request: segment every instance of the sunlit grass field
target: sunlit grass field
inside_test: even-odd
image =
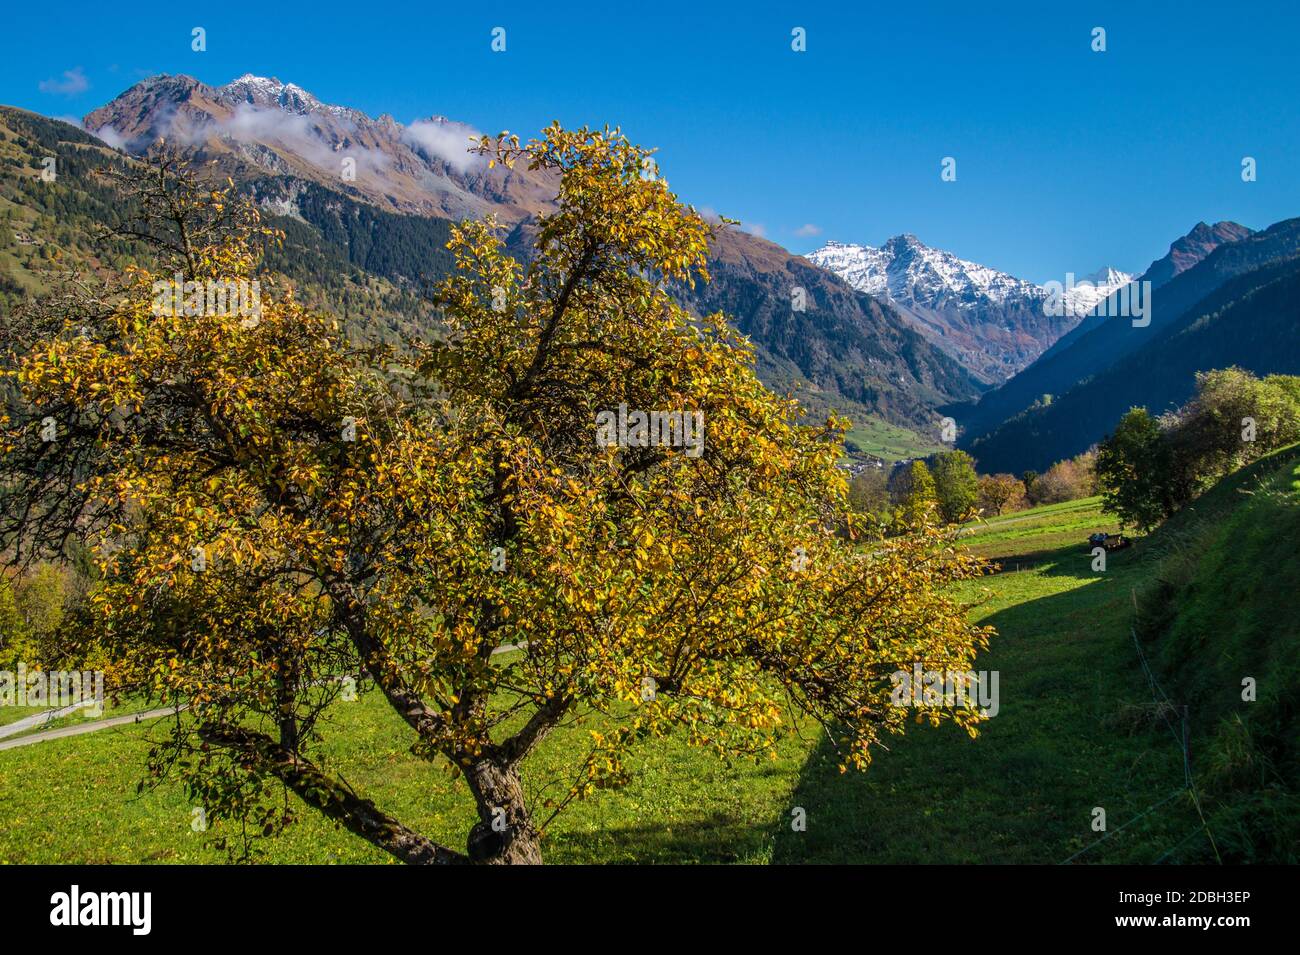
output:
[[[966,543],[974,553],[1012,565],[1015,558],[1033,559],[1073,545],[1082,552],[1089,550],[1086,543],[1089,535],[1096,532],[1118,533],[1120,528],[1115,516],[1101,512],[1101,497],[1096,496],[1078,500],[1043,506],[972,521],[966,528]]]

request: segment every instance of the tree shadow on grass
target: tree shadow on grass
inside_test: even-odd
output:
[[[1082,578],[1096,578],[1100,573],[1092,569],[1094,558],[1090,547],[1080,544],[1029,551],[1023,554],[993,558],[989,562],[999,566],[997,575],[1038,571],[1051,576],[1068,576]],[[1147,557],[1148,551],[1140,540],[1128,547],[1106,553],[1106,566],[1108,571],[1128,568]]]
[[[544,849],[548,861],[588,862],[594,860],[617,864],[727,864],[766,861],[771,852],[772,838],[770,827],[717,812],[654,823],[628,824],[610,828],[559,832],[548,838]]]
[[[1090,556],[1076,548],[1061,548],[1038,568],[1039,576],[1095,578],[1085,585],[1014,604],[982,620],[999,631],[976,667],[999,672],[999,710],[973,740],[956,727],[911,726],[902,737],[889,737],[866,773],[838,771],[839,757],[825,739],[804,764],[792,803],[807,810],[807,832],[794,832],[786,821],[775,833],[774,862],[881,863],[1057,863],[1101,839],[1090,827],[1094,807],[1104,807],[1113,828],[1182,786],[1181,751],[1162,726],[1124,721],[1123,715],[1151,700],[1129,633],[1129,591],[1136,578],[1123,570],[1142,557],[1136,548],[1110,555],[1107,574],[1092,573]],[[1085,861],[1151,862],[1186,833],[1196,819],[1190,807],[1175,799],[1158,813],[1086,853]]]

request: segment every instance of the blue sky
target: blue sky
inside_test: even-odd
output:
[[[11,5],[0,45],[0,102],[55,116],[81,116],[150,73],[186,73],[218,85],[248,71],[297,83],[323,99],[404,121],[439,113],[489,131],[534,132],[550,122],[621,125],[635,140],[660,148],[660,168],[682,199],[733,216],[798,253],[832,239],[878,244],[893,233],[911,232],[932,245],[1039,282],[1107,265],[1139,271],[1199,220],[1233,219],[1256,229],[1300,213],[1299,11],[1294,3],[1153,2],[1101,3],[792,3],[418,4],[408,8],[323,0],[313,3],[181,5],[170,3]],[[191,51],[191,28],[207,29],[207,52]],[[1257,159],[1258,181],[1241,181],[1244,156]],[[506,28],[506,52],[491,52],[491,29]],[[791,29],[807,30],[807,52],[791,51]],[[956,182],[939,178],[943,157],[956,158]],[[1096,26],[1106,28],[1106,53],[1089,48]]]

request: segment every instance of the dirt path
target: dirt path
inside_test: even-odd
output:
[[[113,727],[135,723],[175,714],[177,709],[168,707],[131,714],[34,733],[14,739],[0,740],[0,751],[31,745],[42,742],[90,733]],[[43,717],[47,714],[39,714]]]
[[[113,727],[150,720],[177,712],[174,708],[162,708],[69,726],[30,734],[14,739],[4,739],[82,708],[80,704],[56,710],[50,710],[19,720],[0,728],[0,751],[11,749],[42,742],[90,733]],[[492,656],[527,648],[527,642],[516,644],[506,644],[493,649]]]

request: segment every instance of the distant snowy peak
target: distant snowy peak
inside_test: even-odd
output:
[[[1109,297],[1112,293],[1135,280],[1136,276],[1110,267],[1106,267],[1083,277],[1066,277],[1067,281],[1063,282],[1062,298],[1068,313],[1080,317],[1088,314],[1098,305]]]
[[[855,289],[894,305],[901,318],[983,380],[992,383],[1003,381],[1028,365],[1116,290],[1131,281],[1132,277],[1111,267],[1083,277],[1067,276],[1043,286],[925,245],[912,234],[892,237],[879,247],[831,242],[806,257],[814,264],[834,273]]]
[[[1043,299],[1048,293],[1044,287],[926,245],[909,233],[889,238],[880,248],[832,241],[806,257],[815,264],[837,274],[857,290],[904,305],[936,309],[953,308],[971,311]],[[1084,315],[1113,292],[1133,280],[1133,275],[1108,267],[1091,274],[1062,281],[1064,302],[1074,315]]]
[[[1083,279],[1097,285],[1105,285],[1116,288],[1133,281],[1136,276],[1108,266],[1082,277]]]
[[[1001,305],[1011,299],[1040,296],[1041,292],[1034,284],[985,266],[959,258],[951,253],[929,247],[910,234],[901,234],[890,239],[880,247],[831,242],[806,257],[813,263],[837,274],[857,290],[903,304],[937,308],[955,307],[969,310]]]
[[[883,250],[866,246],[829,241],[824,247],[808,254],[806,258],[818,266],[838,275],[854,288],[877,297],[887,297],[889,282],[887,255]]]

